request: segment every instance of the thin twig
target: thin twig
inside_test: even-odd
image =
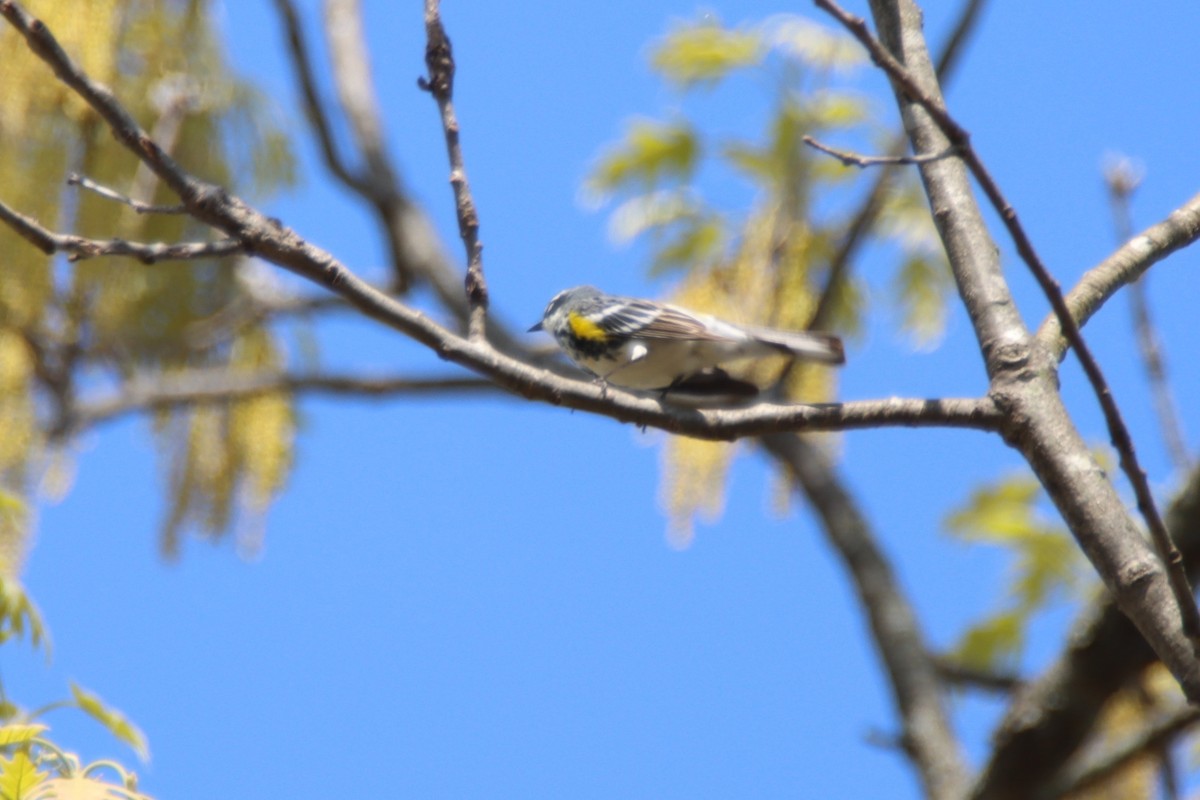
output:
[[[859,154],[849,151],[837,149],[822,143],[809,135],[805,135],[801,138],[804,143],[817,150],[832,156],[846,166],[856,166],[862,168],[874,166],[895,165],[895,166],[924,164],[958,154],[956,147],[952,146],[941,152],[921,155],[906,155],[868,156]]]
[[[363,143],[362,159],[366,166],[353,169],[334,143],[330,113],[320,99],[310,53],[299,17],[291,0],[274,0],[283,25],[294,72],[326,166],[334,176],[371,207],[380,222],[394,275],[393,294],[404,295],[419,280],[430,286],[444,307],[465,324],[470,314],[458,268],[448,258],[440,238],[425,210],[413,201],[382,141],[377,99],[372,84],[358,85],[354,76],[341,74],[345,68],[356,74],[367,68],[360,53],[366,53],[361,22],[341,25],[329,34],[334,77],[357,142]],[[490,314],[487,323],[487,336],[494,346],[510,355],[524,355],[524,344]],[[328,13],[337,15],[358,14],[357,5],[331,0]],[[387,169],[371,169],[373,163],[384,163]]]
[[[1177,470],[1186,471],[1191,467],[1191,457],[1187,450],[1181,423],[1168,379],[1163,349],[1152,319],[1143,276],[1131,283],[1128,292],[1135,336],[1166,448]],[[1120,159],[1107,167],[1104,176],[1114,220],[1114,225],[1119,243],[1127,241],[1134,236],[1130,200],[1141,179],[1140,173],[1125,159]]]
[[[97,183],[84,176],[73,173],[66,178],[68,185],[77,186],[113,201],[129,206],[139,214],[150,214],[181,215],[190,213],[186,206],[182,204],[172,205],[160,205],[152,204],[129,197],[110,188]]]
[[[246,246],[230,238],[211,242],[163,243],[148,243],[129,241],[115,238],[103,240],[52,232],[32,218],[15,211],[0,200],[0,220],[47,255],[66,252],[70,261],[78,261],[99,257],[125,256],[134,258],[146,264],[169,260],[193,260],[223,257],[246,252]]]
[[[825,280],[816,309],[807,327],[811,330],[819,330],[829,327],[839,293],[848,276],[853,258],[874,227],[899,166],[883,166],[877,173],[874,181],[847,225],[830,260]],[[968,0],[964,5],[938,58],[935,71],[943,84],[950,79],[964,47],[981,14],[986,0]],[[907,137],[901,132],[886,150],[890,155],[901,156],[908,150]]]
[[[1014,210],[972,147],[968,132],[952,118],[943,104],[925,92],[902,65],[868,30],[865,20],[848,13],[832,0],[815,0],[816,5],[836,18],[866,47],[872,58],[905,93],[925,110],[953,145],[1000,216],[1020,255],[1030,269],[1058,318],[1064,335],[1074,349],[1104,413],[1111,441],[1119,456],[1120,464],[1134,490],[1138,508],[1150,532],[1156,548],[1166,567],[1171,588],[1180,610],[1183,632],[1192,643],[1193,650],[1200,650],[1200,612],[1185,576],[1181,556],[1171,540],[1158,511],[1144,471],[1140,465],[1131,437],[1101,370],[1084,341],[1082,335],[1065,302],[1060,286],[1045,267],[1020,223]]]
[[[418,78],[418,85],[433,96],[439,108],[451,170],[450,181],[454,191],[459,229],[467,253],[466,295],[469,309],[468,332],[472,340],[484,339],[488,301],[488,292],[482,269],[482,245],[478,238],[478,216],[466,173],[460,141],[460,129],[452,101],[455,68],[450,41],[441,22],[439,0],[425,0],[425,18],[427,41],[425,58],[428,70],[428,78]]]

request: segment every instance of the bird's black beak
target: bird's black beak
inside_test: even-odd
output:
[[[529,328],[527,332],[535,332],[543,330],[543,323],[540,321],[534,325],[530,328]]]

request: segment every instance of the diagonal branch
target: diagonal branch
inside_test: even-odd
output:
[[[763,436],[763,445],[788,473],[814,509],[831,544],[843,562],[869,624],[877,651],[887,673],[903,727],[901,743],[915,764],[928,796],[934,800],[960,799],[966,786],[966,768],[942,698],[940,674],[928,652],[914,609],[898,583],[886,556],[881,552],[866,520],[861,516],[856,503],[838,479],[827,455],[805,438],[792,435]]]
[[[1200,239],[1200,194],[1196,194],[1164,219],[1129,240],[1101,262],[1086,272],[1065,298],[1073,319],[1083,326],[1120,288],[1136,280],[1156,263]],[[1066,352],[1067,343],[1062,337],[1060,321],[1056,316],[1049,316],[1040,327],[1036,335],[1059,359]]]
[[[362,155],[366,164],[386,162],[387,170],[352,168],[336,146],[329,112],[321,100],[310,52],[293,0],[273,0],[283,28],[294,72],[309,120],[313,126],[324,162],[332,175],[368,204],[380,222],[395,277],[395,292],[403,295],[414,282],[424,281],[433,289],[440,302],[452,313],[465,321],[467,309],[457,268],[450,263],[431,220],[411,198],[391,160],[382,149],[383,144],[369,133],[365,138],[376,151]],[[373,124],[364,120],[375,119],[374,129],[382,131],[377,109],[378,103],[369,87],[359,87],[352,95],[351,126],[357,130]],[[331,48],[366,51],[365,43],[354,36],[361,36],[361,24],[339,28],[339,35],[331,40]],[[510,334],[494,325],[489,327],[490,339],[506,352],[519,352],[520,346]],[[334,70],[343,64],[356,63],[355,55],[334,54]],[[335,81],[343,85],[348,80],[335,74]],[[361,132],[355,135],[361,142],[364,138]]]
[[[1128,294],[1134,331],[1161,430],[1164,445],[1176,468],[1182,472],[1190,468],[1191,459],[1187,451],[1179,417],[1168,379],[1163,347],[1151,315],[1145,280],[1139,278],[1130,285]],[[1134,235],[1130,199],[1141,178],[1126,158],[1113,163],[1106,171],[1105,180],[1119,243],[1126,241]]]
[[[97,183],[84,176],[72,172],[67,178],[68,185],[77,186],[105,198],[130,207],[138,214],[154,214],[177,215],[189,213],[186,207],[177,204],[171,205],[158,205],[145,202],[122,194],[110,188]]]

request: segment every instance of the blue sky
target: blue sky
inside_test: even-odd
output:
[[[768,469],[749,447],[732,474],[727,512],[682,552],[669,546],[657,496],[660,434],[501,396],[348,403],[305,399],[297,471],[268,520],[265,548],[255,559],[240,558],[232,545],[187,541],[180,563],[163,564],[156,552],[162,486],[147,425],[126,420],[80,442],[76,485],[64,503],[43,506],[27,581],[55,636],[53,663],[5,647],[0,662],[7,691],[29,705],[61,696],[74,678],[129,714],[148,734],[154,760],[140,770],[144,790],[164,800],[221,797],[917,797],[917,786],[901,757],[866,740],[895,730],[889,695],[842,571],[803,508],[781,518],[772,512]],[[457,104],[495,310],[525,328],[557,289],[588,281],[622,293],[657,294],[665,288],[645,278],[644,252],[609,242],[605,215],[581,205],[578,188],[595,156],[634,115],[660,116],[681,102],[646,67],[647,45],[676,19],[696,16],[692,3],[619,0],[608,3],[447,4],[443,14],[458,58]],[[1099,166],[1115,150],[1140,159],[1147,175],[1133,206],[1138,228],[1159,220],[1200,188],[1194,133],[1200,126],[1200,87],[1189,75],[1200,6],[1179,0],[1147,15],[1115,2],[1092,3],[1083,16],[1066,4],[992,2],[948,94],[950,105],[1011,200],[1048,266],[1067,287],[1115,244]],[[923,617],[930,642],[941,647],[1002,598],[1005,560],[947,540],[940,519],[976,485],[1021,464],[999,440],[974,432],[879,430],[844,435],[841,467]],[[420,3],[365,2],[390,141],[409,187],[432,213],[453,255],[459,249],[435,105],[414,84],[424,69]],[[916,352],[883,314],[849,347],[842,397],[977,395],[986,389],[970,326],[955,307],[941,348]],[[363,275],[380,275],[382,254],[364,211],[325,178],[308,141],[300,139],[305,184],[265,208]],[[1173,481],[1138,368],[1124,298],[1111,303],[1085,331],[1112,383],[1156,488],[1167,494]],[[1149,286],[1192,448],[1200,434],[1200,385],[1192,356],[1196,252],[1185,252],[1154,268]],[[270,2],[247,0],[222,5],[232,62],[276,97],[283,115],[302,127]],[[424,373],[443,365],[393,333],[354,321],[338,324],[322,341],[330,364]],[[51,719],[57,740],[88,757],[133,757],[88,721],[62,711]],[[751,83],[697,104],[706,120],[755,119],[769,94]],[[956,718],[973,757],[983,754],[995,706],[960,697]],[[715,1],[702,6],[730,23],[757,21],[786,9],[824,20],[808,5]],[[1104,441],[1094,402],[1071,364],[1062,381],[1087,437]],[[1047,309],[1005,240],[999,237],[1026,320],[1037,324]],[[1068,613],[1036,625],[1026,669],[1045,664]],[[882,78],[865,69],[855,81],[889,121],[896,116]],[[938,43],[957,4],[929,3],[926,32]],[[892,269],[880,251],[860,264],[882,293]],[[300,4],[315,26],[320,9]]]

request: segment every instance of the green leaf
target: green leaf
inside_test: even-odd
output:
[[[109,707],[95,694],[72,682],[71,689],[74,701],[80,709],[99,722],[117,738],[129,745],[143,762],[149,759],[148,743],[143,732],[118,710]]]
[[[17,744],[25,744],[49,728],[43,724],[11,724],[0,727],[0,747],[5,747]]]
[[[991,669],[1010,663],[1019,654],[1024,642],[1024,632],[1028,614],[1015,610],[1009,610],[997,614],[974,625],[964,634],[954,652],[954,657],[968,667]]]
[[[693,172],[699,156],[699,144],[692,126],[685,122],[666,123],[642,119],[631,122],[623,141],[602,156],[587,180],[588,188],[602,196],[633,185],[644,187],[653,186],[668,178],[687,179]]]
[[[914,253],[904,260],[893,280],[893,293],[902,315],[902,325],[915,339],[918,344],[926,346],[935,344],[945,329],[946,304],[945,299],[952,285],[951,276],[943,261],[920,254]]]
[[[1005,543],[1026,536],[1037,527],[1034,520],[1034,504],[1041,491],[1041,486],[1032,475],[1018,474],[976,489],[965,507],[946,517],[945,525],[951,533],[961,538],[998,543]]]
[[[661,40],[651,53],[651,65],[669,80],[687,89],[697,84],[714,85],[734,70],[757,65],[766,53],[761,36],[757,31],[726,29],[713,19],[681,24]]]
[[[868,118],[866,102],[861,97],[845,92],[826,91],[811,97],[806,105],[807,115],[811,120],[810,124],[824,129],[833,128],[848,128],[859,124]]]
[[[742,141],[731,141],[722,146],[720,155],[729,165],[756,183],[770,186],[778,178],[777,162],[769,151],[751,143]]]
[[[30,797],[35,788],[45,780],[45,774],[37,770],[36,765],[24,751],[18,751],[10,757],[0,757],[0,800],[25,800]]]

